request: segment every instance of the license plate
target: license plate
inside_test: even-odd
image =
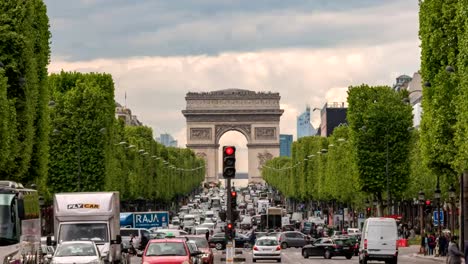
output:
[[[348,249],[350,248],[348,247],[343,247],[343,249],[347,250]]]

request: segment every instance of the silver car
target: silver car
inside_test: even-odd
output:
[[[256,262],[258,260],[276,260],[277,262],[281,262],[281,247],[276,237],[270,236],[265,236],[256,240],[256,242],[253,248],[252,255],[253,262]]]
[[[103,260],[97,247],[94,242],[90,241],[67,241],[59,244],[51,260],[51,264],[66,264],[70,263],[79,264],[103,264]]]

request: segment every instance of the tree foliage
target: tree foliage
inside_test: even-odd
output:
[[[455,174],[452,166],[457,152],[454,141],[455,126],[457,119],[452,102],[457,92],[458,81],[456,76],[446,71],[446,65],[456,66],[459,52],[458,43],[458,27],[459,23],[457,17],[458,0],[437,1],[433,0],[420,1],[420,29],[419,34],[421,41],[421,73],[423,81],[430,83],[430,87],[423,89],[423,95],[422,106],[424,110],[421,122],[421,145],[423,149],[423,160],[435,174],[453,178]]]
[[[47,79],[47,66],[49,62],[50,50],[49,44],[50,35],[46,8],[42,0],[33,0],[29,1],[0,1],[0,62],[5,65],[0,71],[0,98],[1,104],[0,117],[2,141],[0,145],[0,177],[21,182],[25,184],[42,181],[46,176],[48,157],[47,153],[48,149],[48,117],[47,108],[48,92],[46,83]]]
[[[58,74],[51,74],[49,82],[55,106],[51,114],[52,118],[51,141],[51,161],[49,175],[47,183],[50,193],[69,191],[119,191],[123,200],[133,200],[141,198],[168,202],[180,195],[184,195],[196,188],[204,180],[205,170],[204,161],[196,157],[192,150],[166,147],[154,141],[151,128],[144,126],[127,126],[120,120],[115,118],[114,86],[111,75],[94,73],[87,74],[62,72]]]
[[[409,184],[409,150],[410,134],[408,129],[412,127],[412,120],[411,107],[402,101],[407,95],[393,91],[391,88],[385,86],[377,87],[372,87],[365,85],[360,86],[350,87],[348,94],[348,100],[349,106],[347,114],[347,119],[349,123],[351,141],[354,146],[356,166],[362,191],[369,194],[373,194],[382,201],[382,194],[386,193],[388,180],[388,188],[392,196],[400,197]],[[388,159],[388,179],[386,170]]]

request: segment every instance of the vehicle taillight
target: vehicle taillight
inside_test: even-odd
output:
[[[364,249],[367,249],[368,245],[368,242],[366,238],[364,241]]]
[[[282,250],[281,249],[281,247],[279,246],[277,246],[276,251]]]
[[[333,248],[335,248],[335,249],[340,247],[336,244],[333,244]]]
[[[256,246],[254,246],[253,249],[254,251],[258,251],[258,247]]]

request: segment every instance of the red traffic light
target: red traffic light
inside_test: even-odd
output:
[[[234,191],[231,192],[231,197],[236,197],[237,193]]]
[[[227,226],[228,229],[232,229],[233,227],[232,223],[228,223]]]
[[[427,205],[431,205],[431,201],[430,200],[426,200],[425,204]]]
[[[235,148],[233,147],[226,147],[225,150],[224,149],[226,155],[233,155],[235,151]]]

